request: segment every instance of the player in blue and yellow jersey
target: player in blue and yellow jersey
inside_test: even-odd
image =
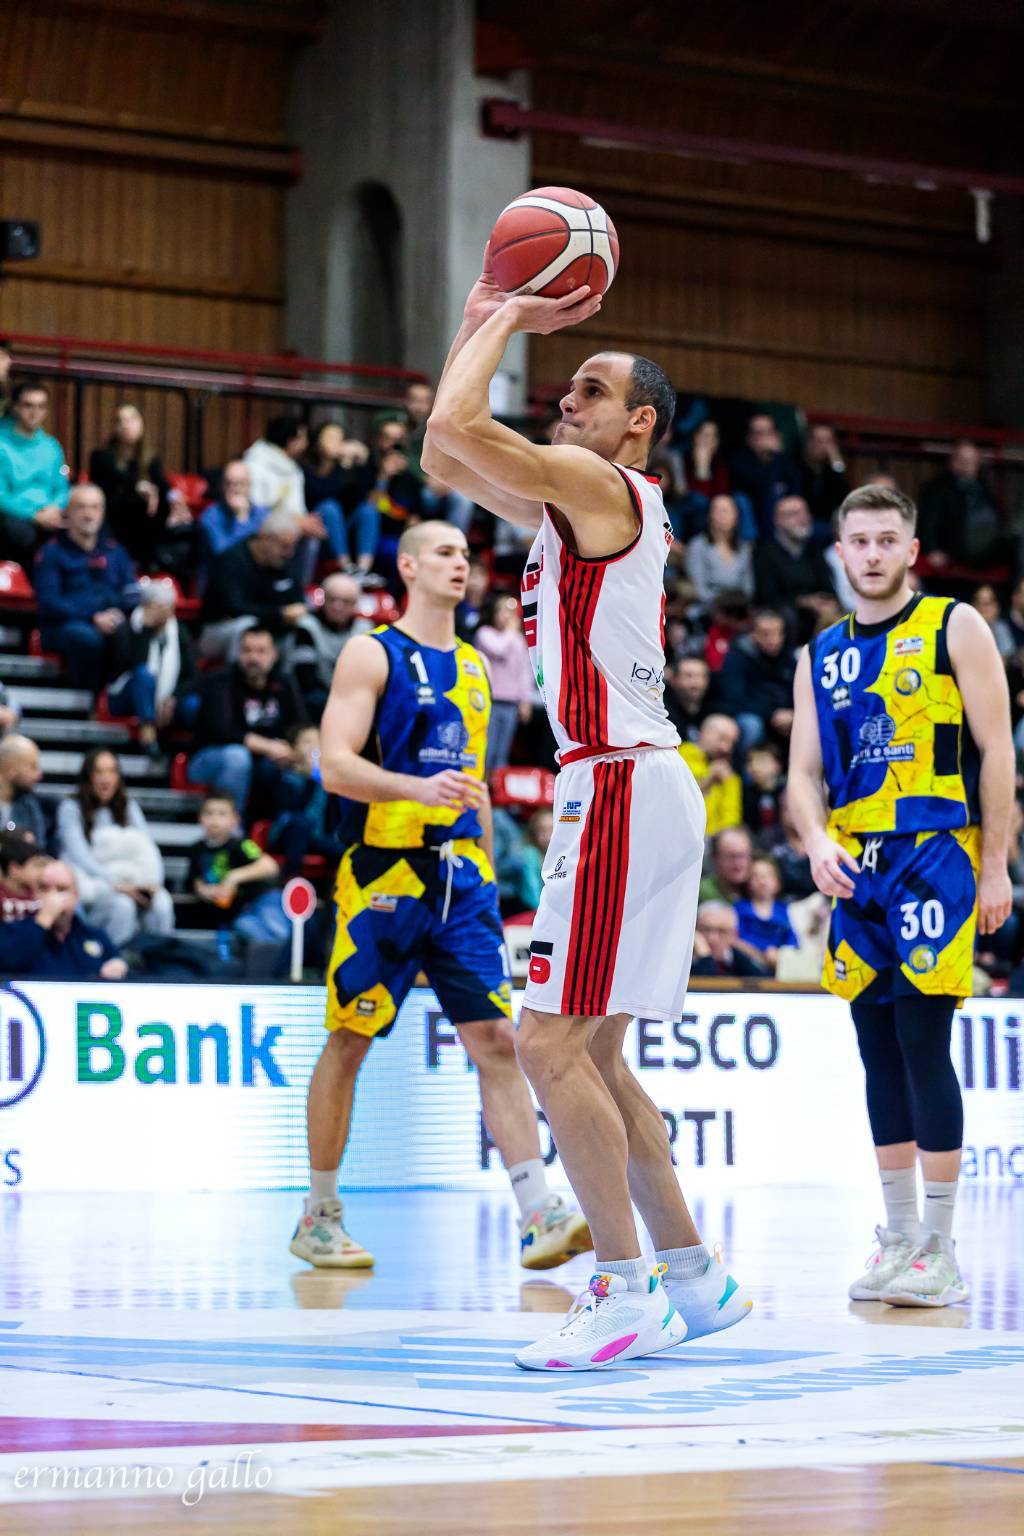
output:
[[[398,571],[409,593],[402,620],[349,642],[339,658],[321,729],[321,771],[326,789],[344,798],[341,827],[348,842],[335,887],[336,929],[328,970],[327,1041],[313,1075],[307,1106],[312,1185],[290,1251],[318,1267],[355,1268],[372,1266],[372,1256],[346,1233],[337,1189],[338,1169],[347,1140],[357,1073],[373,1040],[388,1035],[403,1001],[422,969],[478,1070],[484,1122],[506,1165],[521,1211],[521,1258],[525,1268],[550,1268],[593,1246],[584,1217],[547,1190],[534,1106],[515,1057],[509,981],[492,859],[492,819],[484,771],[491,693],[484,659],[455,635],[454,611],[464,595],[469,566],[466,538],[452,525],[431,521],[408,528],[398,544]]]
[[[954,1008],[971,990],[975,932],[994,933],[1012,908],[1006,854],[1015,775],[1007,681],[992,633],[969,605],[912,591],[907,576],[918,554],[915,505],[899,491],[868,485],[848,496],[839,510],[839,553],[857,600],[854,612],[815,637],[798,664],[788,789],[790,809],[807,851],[817,888],[834,899],[823,981],[828,990],[850,1001],[865,1073],[868,1112],[885,1198],[886,1219],[866,1271],[849,1289],[852,1299],[939,1307],[966,1299],[951,1234],[963,1134],[962,1098],[949,1053]],[[919,1159],[924,1183],[924,1213],[919,1213],[916,1174]]]

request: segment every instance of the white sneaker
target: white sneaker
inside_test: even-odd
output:
[[[292,1254],[319,1268],[348,1269],[371,1268],[375,1262],[373,1256],[347,1234],[343,1225],[343,1202],[337,1198],[328,1198],[320,1201],[303,1214],[297,1225],[289,1246]]]
[[[622,1365],[630,1360],[666,1350],[686,1338],[686,1325],[668,1297],[660,1280],[666,1266],[658,1265],[651,1273],[647,1291],[630,1290],[622,1277],[605,1273],[594,1274],[588,1287],[577,1298],[561,1327],[515,1354],[515,1363],[525,1369],[548,1371],[589,1370]]]
[[[540,1270],[559,1266],[575,1256],[593,1250],[593,1243],[586,1219],[577,1208],[566,1204],[562,1197],[557,1195],[549,1198],[543,1206],[523,1219],[520,1226],[521,1265],[527,1269]]]
[[[961,1276],[952,1242],[946,1241],[935,1231],[925,1234],[909,1261],[891,1280],[880,1299],[891,1306],[942,1307],[967,1301],[970,1289]]]
[[[704,1275],[682,1281],[666,1278],[664,1284],[667,1294],[686,1323],[688,1342],[739,1323],[750,1314],[753,1304],[752,1298],[724,1268],[720,1250],[715,1248]]]
[[[848,1295],[853,1300],[879,1300],[896,1275],[903,1269],[915,1252],[918,1245],[918,1239],[909,1237],[895,1230],[879,1225],[876,1229],[876,1246],[868,1260],[864,1272],[849,1288]]]

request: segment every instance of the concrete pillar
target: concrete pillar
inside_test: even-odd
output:
[[[304,154],[305,175],[289,195],[286,237],[286,342],[307,355],[366,363],[395,362],[437,374],[459,322],[465,295],[478,273],[484,244],[500,208],[529,186],[529,144],[487,140],[479,133],[479,98],[506,92],[522,96],[522,86],[474,78],[474,0],[437,0],[411,7],[406,0],[328,0],[324,37],[300,58],[292,91],[289,132]],[[389,283],[367,282],[367,264],[374,260],[360,188],[387,188],[401,221],[401,251],[392,275],[397,299],[395,324],[380,323]],[[525,381],[525,339],[516,337],[505,364],[518,380],[508,407],[517,409]]]

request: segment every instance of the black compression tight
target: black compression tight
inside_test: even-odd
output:
[[[873,1140],[876,1147],[915,1141],[923,1151],[944,1152],[961,1148],[963,1136],[963,1108],[960,1087],[950,1056],[952,1021],[956,1001],[948,997],[902,997],[890,1004],[853,1003],[851,1009],[865,1071],[867,1106]]]

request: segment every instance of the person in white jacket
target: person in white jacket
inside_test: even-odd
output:
[[[304,475],[299,461],[309,445],[308,426],[297,416],[282,416],[268,420],[262,436],[245,451],[243,459],[250,472],[252,503],[274,512],[284,510],[300,518],[303,541],[303,581],[308,585],[314,578],[319,557],[323,549],[343,566],[350,564],[350,553],[344,513],[340,505],[332,500],[321,502],[313,514],[306,507]]]

